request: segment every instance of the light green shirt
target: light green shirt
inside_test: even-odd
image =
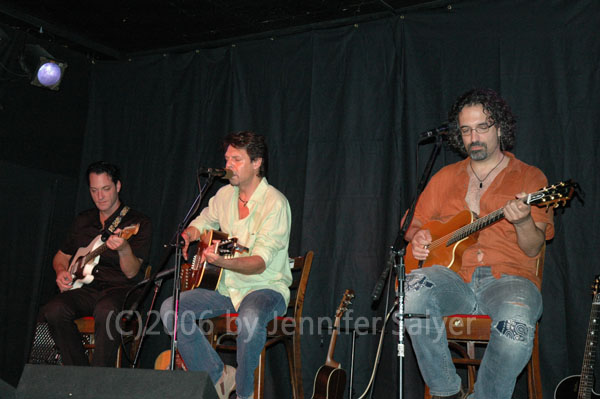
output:
[[[239,189],[235,186],[229,185],[223,187],[209,201],[208,207],[204,208],[200,215],[191,222],[190,226],[197,228],[201,232],[209,229],[220,230],[232,237],[236,237],[239,244],[249,248],[249,252],[244,254],[236,253],[235,257],[259,255],[264,261],[266,268],[261,274],[247,275],[224,269],[217,291],[230,298],[237,310],[243,298],[250,292],[267,288],[281,293],[287,305],[290,297],[289,285],[292,281],[288,251],[291,222],[291,212],[288,201],[283,194],[273,187],[269,185],[266,178],[262,179],[246,205],[249,210],[249,215],[243,219],[239,219],[238,206]]]

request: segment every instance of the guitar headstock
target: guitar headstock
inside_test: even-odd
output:
[[[579,185],[571,180],[567,180],[550,186],[544,187],[537,191],[528,195],[527,198],[526,203],[530,204],[534,204],[538,206],[543,206],[556,208],[560,206],[565,206],[568,200],[570,200],[575,192]]]
[[[341,318],[342,316],[348,308],[348,306],[352,303],[352,299],[356,296],[355,295],[354,291],[350,289],[346,289],[346,290],[336,312],[336,318]]]
[[[234,255],[236,252],[240,253],[249,252],[249,248],[237,244],[237,237],[232,237],[225,240],[220,241],[217,250],[219,255],[224,256],[230,255]]]
[[[119,235],[119,237],[123,238],[127,240],[128,239],[132,236],[138,233],[140,225],[138,222],[137,224],[128,226],[123,228]]]
[[[596,275],[595,278],[594,282],[591,288],[592,288],[592,294],[593,296],[597,296],[600,292],[600,275]]]

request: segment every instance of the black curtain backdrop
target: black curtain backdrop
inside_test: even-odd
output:
[[[324,361],[329,339],[326,318],[331,319],[346,287],[358,293],[342,324],[381,325],[387,298],[374,307],[369,295],[386,262],[389,247],[395,240],[401,214],[407,209],[432,146],[416,146],[418,133],[443,123],[455,97],[474,86],[495,88],[510,103],[518,121],[517,141],[514,151],[518,158],[542,168],[551,183],[570,178],[579,182],[586,194],[585,202],[575,200],[556,216],[556,236],[548,245],[542,290],[545,310],[539,327],[544,395],[551,398],[554,387],[564,376],[580,373],[591,300],[589,288],[597,272],[599,215],[594,204],[599,188],[595,167],[600,143],[595,131],[600,122],[600,38],[598,30],[600,2],[592,0],[575,1],[477,1],[437,2],[372,22],[241,43],[221,48],[137,58],[127,62],[98,62],[92,68],[87,126],[81,157],[81,176],[88,163],[102,158],[122,166],[124,200],[152,217],[154,230],[151,266],[158,268],[164,249],[197,193],[196,174],[198,166],[223,167],[222,137],[229,132],[248,129],[267,135],[270,150],[268,180],[289,198],[293,215],[290,256],[314,249],[315,257],[306,299],[302,357],[305,397],[311,396],[314,374]],[[394,397],[398,393],[396,338],[389,325],[373,397]],[[354,369],[354,391],[359,394],[365,388],[375,355],[378,336],[369,334],[357,339]],[[284,351],[279,348],[267,358],[267,389],[270,397],[290,397]],[[405,398],[423,397],[420,376],[408,342],[404,370]],[[154,324],[142,354],[142,367],[151,367],[155,356],[170,343],[159,324]],[[350,336],[342,333],[334,357],[350,370]],[[79,210],[92,206],[85,185],[80,184],[75,207]],[[445,148],[437,159],[436,169],[460,158]],[[158,303],[171,294],[171,281],[163,284]],[[526,398],[522,379],[514,397]],[[37,263],[29,267],[48,268],[49,263]]]
[[[50,265],[54,254],[64,238],[74,216],[82,147],[88,104],[89,63],[85,56],[71,51],[44,36],[0,26],[3,34],[0,40],[0,206],[2,213],[0,220],[0,312],[0,379],[16,385],[28,354],[38,307],[56,292],[55,274]],[[59,91],[53,91],[30,85],[31,80],[20,67],[18,60],[25,44],[40,44],[56,58],[67,62],[69,66]]]

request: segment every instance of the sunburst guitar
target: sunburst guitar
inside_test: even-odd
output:
[[[417,268],[435,265],[443,265],[457,272],[461,269],[462,253],[470,246],[476,243],[479,231],[503,219],[504,215],[503,207],[479,219],[471,212],[467,210],[461,212],[445,223],[433,221],[423,225],[422,229],[429,229],[433,240],[429,246],[430,253],[424,261],[420,261],[414,258],[412,250],[412,244],[408,244],[405,259],[406,272],[409,272]],[[527,195],[522,199],[524,203],[541,207],[557,207],[563,205],[572,198],[573,193],[578,186],[575,182],[570,180],[546,187]]]
[[[70,290],[79,288],[86,284],[91,283],[94,279],[94,272],[99,260],[101,254],[107,249],[106,243],[101,240],[102,235],[99,235],[92,240],[88,246],[79,248],[71,260],[68,271],[74,279]],[[132,236],[139,232],[140,223],[128,226],[121,230],[119,237],[127,240]]]

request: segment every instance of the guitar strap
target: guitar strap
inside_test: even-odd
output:
[[[118,215],[107,229],[107,233],[102,235],[102,241],[106,241],[108,238],[116,229],[121,222],[122,218],[127,214],[130,208],[128,206],[124,206],[121,211],[119,215]]]

